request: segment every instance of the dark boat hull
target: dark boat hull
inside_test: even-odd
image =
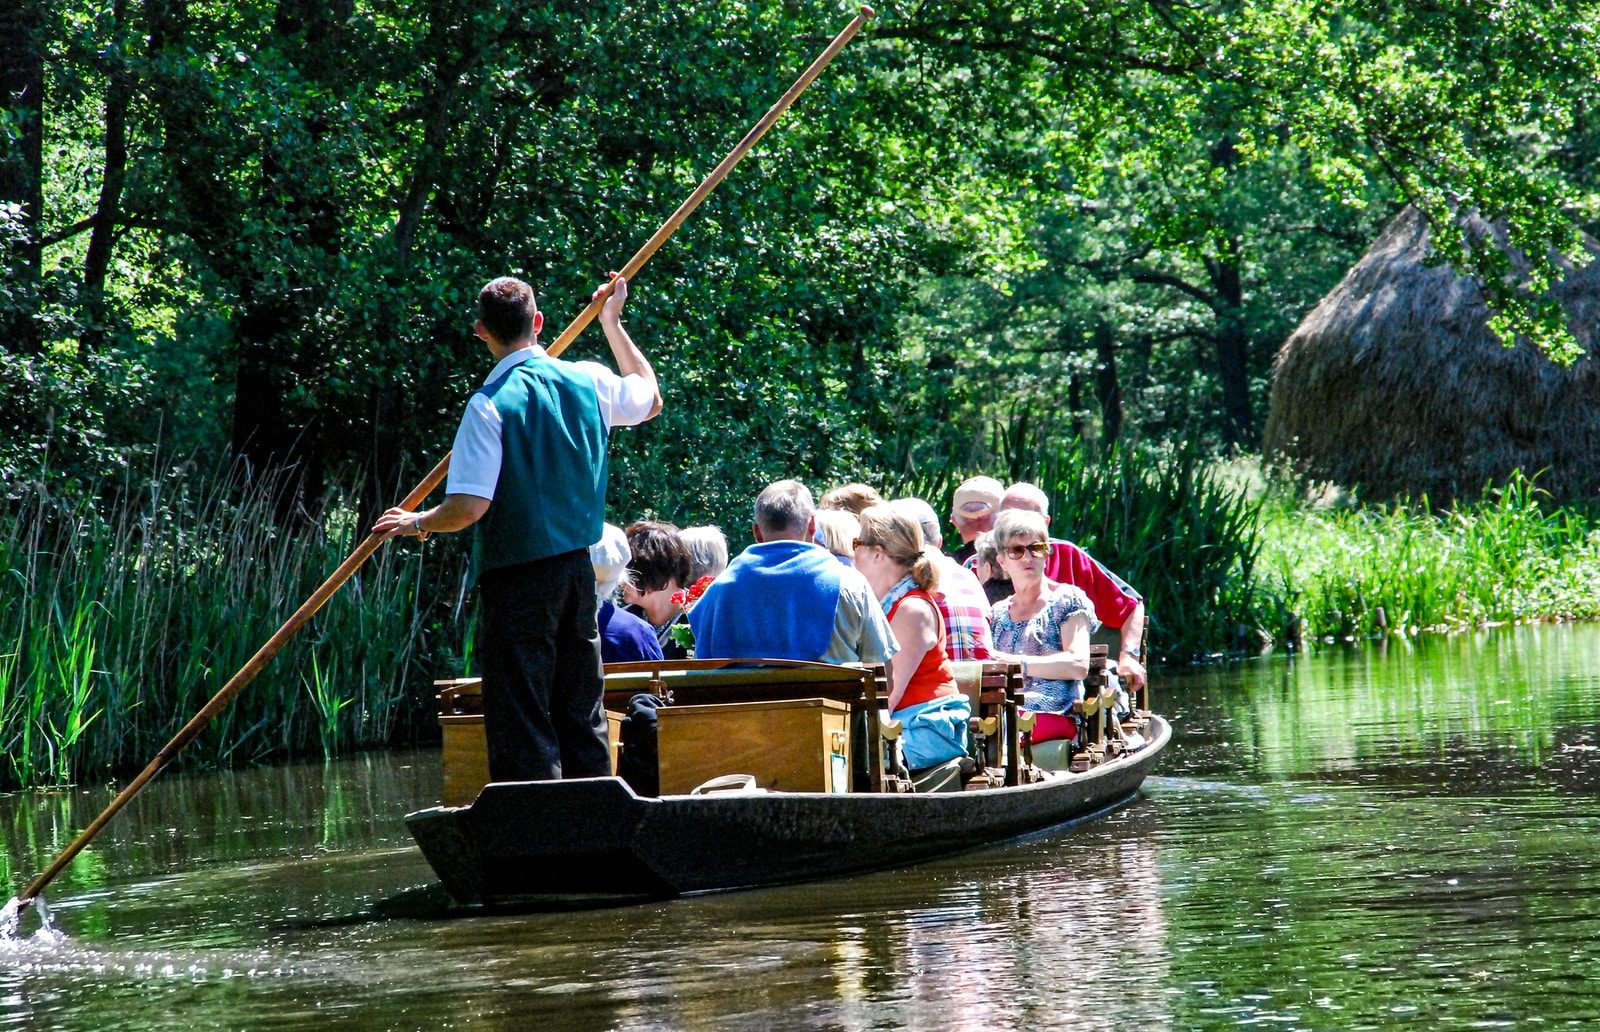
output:
[[[1167,722],[1153,716],[1145,748],[1080,774],[1056,776],[1032,785],[937,794],[866,794],[774,793],[640,798],[619,778],[488,784],[470,807],[434,807],[408,815],[407,825],[452,898],[463,904],[521,904],[571,897],[654,897],[786,883],[899,866],[992,843],[1101,812],[1131,800],[1171,736]]]

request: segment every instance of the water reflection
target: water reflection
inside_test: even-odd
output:
[[[1179,734],[1144,800],[1102,821],[901,871],[813,885],[594,911],[459,917],[445,907],[399,822],[403,811],[436,798],[438,770],[431,756],[369,756],[344,763],[157,782],[57,884],[51,898],[71,940],[55,947],[23,940],[0,947],[0,1026],[116,1029],[297,1028],[334,1020],[340,1028],[579,1029],[909,1028],[950,1030],[1117,1026],[1187,1030],[1259,1023],[1288,1028],[1580,1024],[1600,1017],[1589,975],[1600,960],[1599,628],[1552,627],[1259,664],[1169,679],[1163,694]],[[9,888],[35,873],[110,796],[100,790],[0,798]]]

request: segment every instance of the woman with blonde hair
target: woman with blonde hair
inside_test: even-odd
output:
[[[907,765],[914,773],[968,755],[967,727],[971,712],[967,698],[958,690],[946,648],[946,632],[931,591],[937,587],[937,569],[916,521],[885,504],[865,508],[859,516],[861,530],[854,546],[855,565],[867,579],[882,607],[901,649],[890,663],[891,690],[888,702],[891,716],[902,724],[901,742]]]
[[[854,541],[860,534],[860,522],[854,514],[846,510],[819,510],[814,513],[816,543],[827,549],[846,566],[853,566]]]

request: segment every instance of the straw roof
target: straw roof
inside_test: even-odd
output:
[[[1563,369],[1523,342],[1508,350],[1487,329],[1489,313],[1476,285],[1447,266],[1424,265],[1430,247],[1427,220],[1408,206],[1389,225],[1369,251],[1293,332],[1276,356],[1264,445],[1308,477],[1359,489],[1368,498],[1426,494],[1435,502],[1479,493],[1487,481],[1501,482],[1514,470],[1541,475],[1539,485],[1564,501],[1600,493],[1600,369],[1592,356]],[[1594,352],[1600,318],[1600,260],[1568,273],[1551,291],[1565,307],[1571,329],[1586,351]],[[1467,231],[1505,236],[1480,219],[1468,219]],[[1590,252],[1600,254],[1600,244],[1585,238]]]

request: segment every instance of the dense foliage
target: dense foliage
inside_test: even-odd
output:
[[[1557,322],[1502,276],[1506,257],[1453,231],[1449,211],[1469,206],[1508,219],[1541,276],[1545,244],[1573,252],[1575,227],[1592,214],[1595,4],[1428,4],[1103,0],[1080,4],[926,1],[888,6],[642,275],[629,322],[663,367],[670,408],[658,423],[620,441],[619,507],[694,517],[721,509],[769,476],[896,472],[937,457],[975,467],[1003,459],[1012,427],[1024,420],[1060,437],[1251,444],[1258,431],[1266,362],[1288,327],[1341,273],[1398,203],[1417,202],[1434,220],[1443,255],[1480,274],[1511,327],[1556,355],[1570,347]],[[455,413],[486,357],[467,331],[475,287],[507,269],[534,279],[557,326],[577,311],[589,286],[633,251],[854,10],[833,2],[504,4],[486,1],[116,0],[70,5],[8,4],[0,44],[0,246],[8,272],[0,302],[0,396],[6,416],[0,462],[13,497],[27,484],[95,486],[139,451],[247,456],[257,468],[296,464],[306,501],[364,468],[378,497],[447,448]]]

